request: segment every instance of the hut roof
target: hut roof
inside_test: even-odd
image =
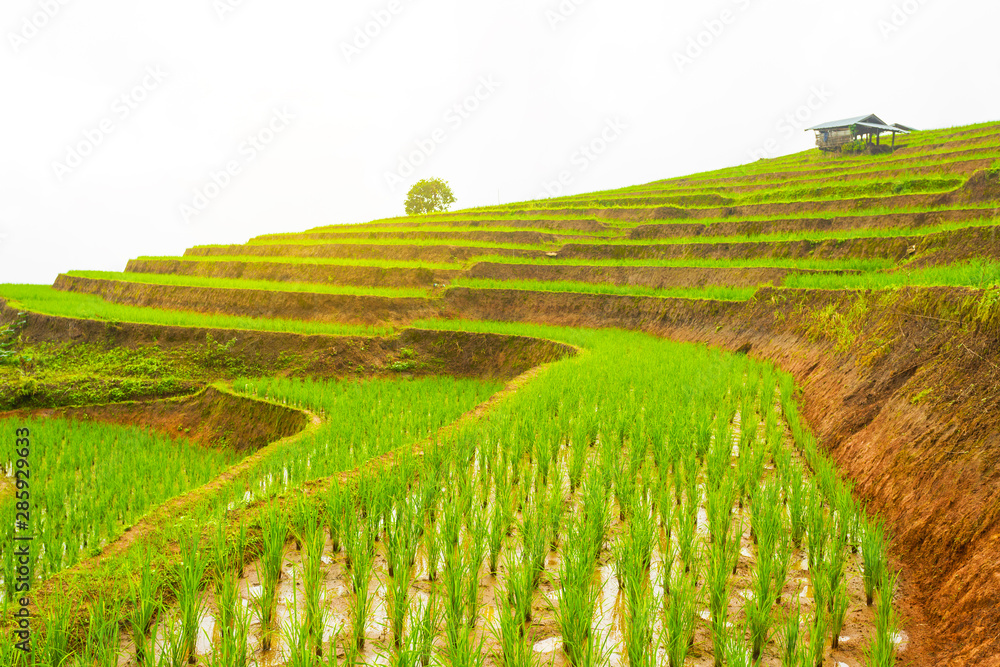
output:
[[[873,114],[845,119],[825,123],[806,129],[809,130],[821,130],[841,128],[848,128],[853,125],[862,123],[867,124],[880,125],[884,127],[889,127],[880,118]]]

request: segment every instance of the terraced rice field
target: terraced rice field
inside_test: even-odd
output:
[[[34,618],[31,655],[0,639],[0,663],[26,665],[465,665],[541,666],[980,664],[1000,651],[1000,566],[996,562],[995,408],[1000,306],[1000,123],[908,134],[893,154],[857,157],[808,152],[619,190],[263,236],[230,245],[192,247],[181,257],[136,257],[121,272],[67,271],[50,286],[1,285],[0,378],[17,390],[0,395],[3,428],[31,432],[37,545],[30,555]],[[55,386],[71,397],[106,395],[60,374],[67,350],[137,350],[94,373],[136,404],[96,402],[53,414]],[[17,456],[8,454],[0,503],[8,534],[3,544],[3,612],[15,623]],[[211,389],[227,409],[139,395],[165,378]],[[150,469],[131,489],[114,460]]]

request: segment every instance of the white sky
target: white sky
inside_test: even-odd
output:
[[[618,187],[751,161],[755,155],[780,155],[812,147],[813,136],[796,128],[873,111],[886,120],[929,129],[998,119],[999,3],[973,0],[712,0],[698,3],[661,0],[184,0],[4,0],[0,9],[0,132],[0,282],[50,283],[60,271],[75,269],[121,270],[130,256],[179,253],[194,244],[243,242],[253,235],[401,215],[407,188],[420,178],[435,176],[448,180],[463,207],[532,199],[550,192],[576,193]],[[367,43],[354,41],[375,16],[383,20]],[[705,45],[688,62],[677,63],[692,39]],[[785,118],[803,109],[795,130]],[[403,167],[419,147],[416,160],[411,173]],[[399,183],[390,188],[386,174],[401,174]],[[595,153],[578,152],[593,142]]]

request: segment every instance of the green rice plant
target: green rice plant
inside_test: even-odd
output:
[[[706,576],[706,587],[708,591],[708,597],[713,648],[714,663],[715,667],[722,667],[726,648],[729,641],[730,629],[728,621],[728,608],[731,591],[730,572],[732,568],[731,548],[728,540],[721,538],[712,545],[709,554],[709,560]]]
[[[688,574],[678,573],[671,586],[671,594],[668,602],[664,607],[664,615],[663,624],[664,630],[663,643],[670,667],[681,667],[685,662],[696,625],[697,595],[694,578]]]
[[[782,601],[783,591],[788,580],[789,573],[793,554],[791,538],[788,533],[787,526],[778,534],[773,557],[774,592],[776,597],[776,603],[780,604]]]
[[[560,628],[564,652],[572,667],[580,667],[587,662],[589,650],[593,648],[591,641],[594,633],[593,618],[599,592],[593,578],[594,562],[591,544],[593,539],[585,534],[592,527],[586,519],[582,518],[571,524],[558,574],[560,585],[556,592],[554,608],[556,620]]]
[[[163,608],[159,593],[160,587],[160,577],[152,565],[152,546],[139,547],[136,565],[128,570],[127,578],[130,595],[130,604],[125,618],[135,645],[135,662],[141,667],[147,667],[152,646],[149,642],[148,637],[155,615]]]
[[[281,629],[288,651],[285,667],[311,667],[317,660],[314,652],[308,623],[300,620],[297,596],[297,588],[294,582],[296,577],[293,572],[292,601],[289,611],[289,618],[283,625]]]
[[[753,574],[751,588],[753,595],[752,599],[748,601],[746,606],[747,624],[750,636],[753,660],[757,661],[761,656],[764,647],[770,639],[773,622],[772,612],[774,605],[775,595],[773,589],[773,580],[770,566],[761,567],[761,564],[771,562],[767,556],[759,556],[757,563],[758,567]]]
[[[654,667],[656,652],[654,644],[654,623],[658,611],[646,573],[639,566],[637,559],[633,559],[631,569],[625,577],[625,588],[626,608],[624,633],[625,649],[630,667]]]
[[[898,573],[887,573],[884,583],[878,592],[878,603],[876,611],[876,621],[875,634],[865,652],[867,665],[874,667],[892,667],[896,660],[896,639],[898,632],[898,621],[892,605],[892,599],[895,593],[898,581]]]
[[[525,635],[524,629],[523,616],[516,606],[512,601],[513,597],[509,591],[499,586],[496,597],[497,607],[496,615],[490,629],[498,648],[498,662],[505,667],[534,667],[537,661]]]
[[[809,507],[801,472],[796,466],[789,470],[787,478],[786,494],[785,496],[788,508],[790,528],[790,535],[792,542],[796,548],[800,548],[806,532]]]
[[[346,507],[346,494],[338,480],[334,478],[327,492],[326,499],[326,511],[325,516],[329,535],[332,545],[332,553],[337,554],[341,548],[341,537]]]
[[[790,608],[781,629],[781,667],[798,667],[798,658],[801,653],[800,647],[801,627],[801,605],[797,602],[794,609]]]
[[[213,651],[207,658],[207,667],[249,667],[250,663],[248,658],[251,617],[251,608],[238,603],[233,610],[228,624],[222,626],[218,643],[214,646]]]
[[[706,511],[709,529],[709,543],[727,542],[731,528],[733,514],[732,510],[737,492],[733,475],[726,474],[717,483],[715,487],[710,484],[707,491],[706,506]]]
[[[432,524],[425,530],[424,539],[424,545],[427,562],[427,576],[430,581],[435,581],[438,576],[438,568],[440,561],[442,538],[440,532],[442,528],[440,521]]]
[[[163,617],[153,629],[150,640],[150,646],[155,647],[158,651],[156,659],[149,657],[151,667],[180,667],[187,664],[188,660],[185,643],[183,624],[179,618]],[[160,640],[156,641],[159,634]]]
[[[229,571],[213,572],[214,591],[217,614],[217,622],[222,628],[229,627],[233,622],[239,605],[239,585],[234,572]]]
[[[847,591],[846,581],[842,576],[836,584],[835,588],[831,588],[832,593],[830,603],[830,612],[832,636],[832,641],[831,645],[834,649],[839,648],[839,636],[843,627],[849,603],[849,599]]]
[[[62,667],[70,657],[70,624],[72,612],[68,600],[58,596],[53,601],[52,606],[43,617],[44,635],[40,650],[41,660],[39,664],[48,667]]]
[[[465,584],[466,622],[470,627],[474,627],[478,619],[480,602],[480,573],[485,553],[486,545],[485,541],[487,529],[485,513],[480,512],[475,514],[475,518],[469,532],[469,540],[465,546],[464,568],[465,574]]]
[[[236,531],[235,558],[238,568],[237,576],[241,579],[245,577],[245,565],[247,542],[248,538],[247,527],[244,518],[241,516],[239,524]]]
[[[195,535],[186,543],[181,546],[183,560],[177,567],[176,577],[179,583],[173,589],[177,599],[181,619],[182,637],[182,651],[190,664],[196,664],[195,648],[198,635],[200,619],[204,611],[204,601],[200,591],[208,564],[208,559],[198,545],[198,539]]]
[[[753,658],[744,638],[746,631],[743,627],[737,627],[737,631],[730,632],[724,646],[724,652],[726,664],[730,667],[755,667],[761,664],[758,659]]]
[[[510,508],[510,501],[509,488],[496,486],[493,505],[489,518],[486,539],[487,545],[489,574],[496,577],[499,560],[503,545],[503,541],[508,531],[509,523],[512,519]]]
[[[444,552],[444,569],[442,573],[442,579],[444,598],[444,628],[447,646],[451,652],[459,651],[459,643],[462,639],[462,633],[465,627],[466,597],[467,566],[463,556],[463,552],[459,546],[447,546]]]
[[[373,603],[370,590],[374,564],[374,539],[373,528],[367,520],[359,524],[360,532],[350,541],[351,567],[350,578],[352,595],[350,604],[352,649],[360,651],[364,649],[366,638],[365,632]],[[353,511],[347,513],[352,516]]]
[[[429,667],[434,640],[438,632],[439,618],[439,606],[438,599],[433,591],[427,601],[419,602],[411,610],[411,617],[409,622],[411,637],[413,635],[419,661],[422,667]]]
[[[883,584],[887,579],[886,534],[884,526],[879,520],[870,520],[861,534],[862,574],[867,606],[872,606],[875,592],[880,590]]]
[[[696,543],[697,523],[697,513],[700,500],[700,493],[695,486],[695,491],[687,490],[684,505],[679,509],[676,518],[678,553],[685,566],[685,572],[691,571],[696,565],[697,547]]]
[[[821,492],[815,484],[811,489],[807,509],[808,561],[809,568],[813,569],[826,559],[827,549],[829,545],[830,529],[828,522]]]
[[[111,601],[101,598],[90,605],[89,612],[89,620],[86,640],[82,654],[77,660],[82,664],[95,667],[117,667],[120,657],[119,618],[121,614],[121,603],[117,601]]]
[[[458,630],[454,643],[446,649],[445,654],[449,667],[484,667],[486,658],[483,648],[485,641],[485,636],[478,636],[472,625],[463,624]]]
[[[305,613],[304,626],[309,644],[317,656],[322,657],[322,646],[324,611],[322,596],[324,588],[324,574],[322,570],[322,555],[325,544],[324,534],[320,525],[318,515],[313,507],[307,514],[302,527],[301,541],[305,548],[305,553],[302,562],[302,573],[304,608]]]
[[[548,497],[546,504],[547,516],[547,522],[546,531],[549,537],[549,545],[551,550],[554,551],[558,549],[564,511],[563,491],[561,481],[550,485]]]
[[[810,629],[808,649],[807,654],[811,662],[814,667],[822,667],[824,661],[824,657],[826,646],[826,637],[829,629],[825,605],[820,606],[818,596],[817,599],[817,605],[813,617],[813,622]]]

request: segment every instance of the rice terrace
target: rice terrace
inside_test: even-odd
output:
[[[1000,234],[1000,122],[945,129],[900,132],[891,151],[809,151],[616,190],[259,236],[244,243],[191,247],[181,256],[137,256],[119,273],[69,269],[51,285],[0,285],[0,423],[18,445],[4,448],[0,495],[1,665],[205,667],[356,665],[483,667],[1000,665]]]

